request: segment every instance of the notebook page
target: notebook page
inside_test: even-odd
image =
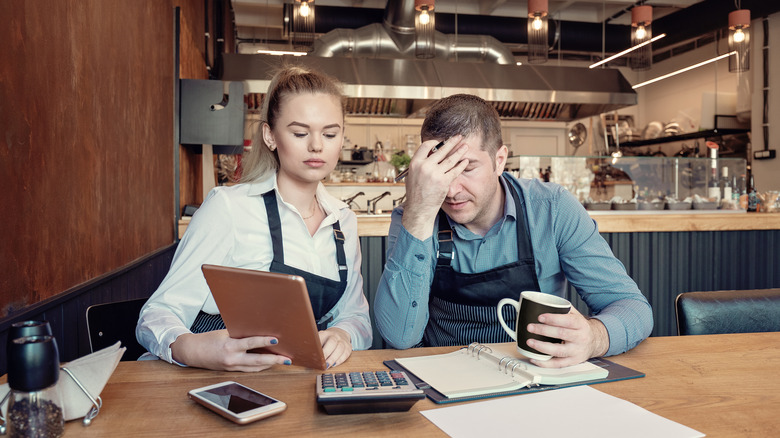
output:
[[[477,359],[459,350],[454,352],[445,354],[395,359],[409,371],[441,393],[450,398],[481,395],[514,390],[527,386],[531,381],[517,381],[510,376],[499,371],[492,362]]]

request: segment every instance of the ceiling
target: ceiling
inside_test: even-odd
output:
[[[737,9],[736,4],[751,10],[753,19],[780,11],[780,1],[774,0],[549,0],[551,58],[596,61],[629,47],[630,8],[641,4],[653,6],[653,34],[665,32],[668,36],[652,44],[656,61],[667,58],[723,37],[730,11]],[[504,44],[519,58],[526,52],[526,32],[527,0],[437,0],[436,5],[436,29],[445,34],[491,35]],[[285,17],[293,0],[230,0],[236,32],[236,53],[253,53],[258,49],[291,50],[289,30],[285,28]],[[320,35],[337,28],[356,29],[369,24],[382,22],[386,0],[315,0],[315,32]]]
[[[637,4],[653,5],[654,20],[678,12],[704,0],[567,0],[561,1],[549,0],[550,18],[560,24],[561,30],[559,42],[551,31],[551,45],[568,57],[591,54],[596,58],[601,57],[602,53],[622,50],[629,43],[627,34],[624,42],[603,45],[605,33],[608,38],[614,32],[625,33],[622,28],[630,25],[630,9]],[[508,31],[493,35],[511,50],[519,55],[525,51],[524,36],[512,37],[513,29],[523,24],[527,13],[527,0],[437,0],[436,5],[437,29],[444,33],[457,33],[456,18],[462,33],[497,32],[496,26],[488,26],[494,29],[483,29],[479,24],[489,19],[500,27],[509,27]],[[252,53],[259,47],[273,49],[291,49],[288,33],[284,26],[285,4],[292,0],[231,0],[239,53]],[[315,26],[318,35],[336,28],[356,28],[374,22],[381,22],[387,0],[315,0],[315,7],[317,12]],[[590,47],[572,46],[570,39],[582,40],[581,35],[571,39],[566,31],[575,27],[578,34],[587,33],[590,37]],[[467,21],[477,23],[469,28]]]

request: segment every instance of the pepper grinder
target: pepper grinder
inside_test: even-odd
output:
[[[56,339],[51,335],[22,336],[9,341],[7,350],[8,366],[8,383],[11,390],[9,395],[10,399],[6,415],[7,427],[10,437],[61,437],[64,433],[64,419],[61,399],[56,387],[59,376],[59,357]]]

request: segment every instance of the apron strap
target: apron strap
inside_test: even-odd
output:
[[[265,203],[269,225],[270,234],[272,242],[273,252],[273,260],[278,263],[284,264],[284,258],[283,241],[281,227],[281,223],[276,198],[275,191],[272,189],[262,195]]]
[[[345,251],[344,248],[345,236],[340,228],[340,224],[337,219],[333,225],[333,229],[336,247],[336,254],[340,278],[342,283],[346,283],[347,280],[348,268],[346,261]]]
[[[269,224],[269,229],[271,237],[273,249],[273,261],[284,265],[284,260],[283,241],[281,227],[281,222],[277,205],[275,191],[272,189],[262,195],[265,203]],[[339,274],[341,282],[346,283],[348,274],[348,269],[344,247],[345,237],[340,227],[340,222],[337,220],[332,226],[333,228]]]
[[[439,230],[437,234],[437,239],[439,243],[439,247],[436,255],[437,259],[437,266],[450,266],[451,262],[454,257],[454,251],[453,232],[451,228],[447,217],[443,210],[440,210],[439,215]]]

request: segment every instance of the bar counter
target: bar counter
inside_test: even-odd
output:
[[[597,211],[589,212],[592,218],[597,222],[601,233],[654,232],[727,231],[780,230],[780,213],[747,213],[742,211],[726,212],[706,212],[693,210],[689,213],[642,212],[620,213],[609,211],[603,212]],[[358,232],[361,237],[375,236],[380,237],[387,236],[390,224],[390,213],[375,215],[358,214]],[[179,220],[179,236],[182,236],[189,222],[189,216]]]
[[[654,336],[675,335],[674,300],[677,294],[690,291],[756,289],[780,287],[780,259],[776,255],[776,249],[780,244],[780,213],[749,213],[742,211],[718,211],[693,210],[683,213],[672,211],[635,211],[629,212],[589,211],[614,254],[624,265],[628,273],[647,297],[654,309]],[[387,234],[390,224],[390,213],[376,215],[358,214],[358,230],[363,258],[364,292],[372,304],[384,266],[386,256]],[[580,311],[587,312],[587,308],[570,286],[565,295]],[[188,221],[180,221],[179,231],[182,235]],[[373,348],[381,348],[381,343],[377,343]],[[382,339],[375,332],[375,339]]]

